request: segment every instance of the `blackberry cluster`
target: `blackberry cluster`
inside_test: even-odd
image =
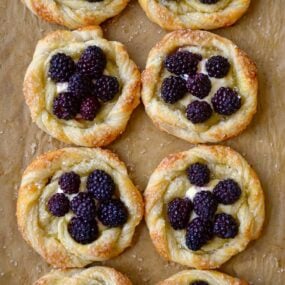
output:
[[[214,195],[209,191],[199,191],[195,196],[193,200],[194,208],[194,212],[201,218],[206,220],[211,219],[214,215],[217,209],[218,205],[217,201],[215,199]]]
[[[207,165],[202,163],[192,163],[187,170],[187,174],[191,184],[201,187],[207,184],[210,180],[210,171]]]
[[[59,179],[58,183],[63,192],[67,194],[73,194],[79,192],[80,182],[80,176],[74,172],[72,170],[71,172],[67,172],[63,174],[59,177]]]
[[[198,73],[194,75],[189,77],[186,84],[187,89],[192,95],[197,97],[201,99],[205,98],[209,93],[211,89],[211,82],[208,76],[202,73]]]
[[[53,106],[53,113],[60,119],[69,120],[74,118],[78,112],[79,107],[78,100],[70,93],[61,93],[54,99]]]
[[[213,229],[214,234],[221,238],[226,239],[230,238],[234,238],[238,233],[238,225],[234,218],[230,215],[223,213],[219,214],[218,214],[215,216]]]
[[[206,68],[207,72],[210,77],[218,78],[222,78],[226,76],[228,73],[230,69],[230,65],[229,61],[225,58],[221,56],[217,55],[219,56],[214,56],[208,59],[208,60],[206,63]]]
[[[103,75],[104,76],[102,76],[96,80],[95,84],[94,91],[93,91],[95,95],[100,101],[105,102],[112,100],[119,91],[119,83],[116,77]]]
[[[187,224],[188,224],[192,208],[192,205],[191,200],[188,199],[176,198],[175,199],[168,203],[168,206],[167,213],[170,224],[175,230],[180,230],[186,228]]]
[[[94,119],[100,108],[100,104],[98,100],[94,97],[88,97],[82,100],[80,107],[80,114],[82,118],[82,119],[90,121],[94,120]]]
[[[213,112],[211,107],[208,103],[204,101],[199,101],[198,100],[191,102],[187,107],[186,111],[186,115],[187,119],[191,121],[193,124],[204,123],[205,121],[209,120],[212,115]]]
[[[221,181],[214,187],[213,192],[218,202],[225,205],[229,205],[234,203],[240,198],[241,194],[241,190],[238,184],[234,180],[230,179],[226,179],[226,180]]]
[[[199,280],[192,282],[188,285],[209,285],[209,283],[205,281]]]
[[[199,0],[201,3],[206,4],[215,4],[220,0]]]
[[[69,201],[67,197],[62,193],[55,193],[49,200],[47,206],[50,213],[55,216],[60,217],[64,216],[69,210]]]
[[[184,80],[182,78],[174,76],[171,76],[163,80],[161,88],[161,96],[163,100],[167,103],[172,104],[176,103],[179,100],[183,98],[183,97],[186,93],[186,84]]]

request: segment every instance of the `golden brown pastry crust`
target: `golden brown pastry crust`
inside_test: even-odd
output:
[[[247,282],[230,276],[226,274],[217,271],[195,270],[186,270],[178,273],[165,280],[158,283],[157,285],[187,285],[192,284],[189,282],[198,281],[204,281],[209,282],[209,285],[250,285]]]
[[[201,3],[197,0],[176,1],[150,0],[139,0],[140,4],[150,20],[167,30],[173,30],[189,28],[193,30],[199,29],[210,30],[229,26],[235,23],[247,10],[250,4],[250,0],[220,0],[218,3],[209,5]]]
[[[219,146],[204,146],[200,145],[187,151],[174,154],[164,158],[151,176],[145,192],[145,209],[146,221],[150,234],[152,240],[159,253],[166,259],[191,267],[202,269],[211,269],[216,268],[231,258],[231,257],[245,249],[249,242],[256,239],[260,236],[265,215],[263,192],[257,175],[243,157],[229,147]],[[239,223],[239,233],[235,238],[227,240],[216,238],[212,239],[209,243],[196,252],[189,250],[185,244],[185,231],[175,231],[170,227],[165,211],[166,204],[176,197],[183,197],[190,186],[190,184],[186,176],[186,169],[190,164],[201,161],[207,164],[210,169],[212,175],[220,179],[232,178],[239,184],[242,190],[242,194],[239,200],[233,205],[219,205],[218,210],[234,215]],[[210,185],[207,189],[211,190]]]
[[[257,104],[257,91],[258,87],[256,66],[248,56],[234,44],[229,40],[209,32],[202,31],[180,30],[168,34],[150,50],[145,70],[142,75],[142,99],[147,113],[157,127],[169,133],[192,143],[196,143],[219,142],[237,135],[245,129],[251,121],[253,116],[256,112]],[[218,120],[210,123],[194,124],[186,118],[185,111],[177,110],[176,105],[165,104],[160,97],[160,86],[163,79],[162,73],[165,77],[169,74],[166,70],[163,65],[166,56],[181,48],[194,47],[197,52],[202,49],[209,49],[210,56],[217,55],[225,56],[231,62],[232,70],[228,80],[234,80],[232,88],[237,87],[242,98],[242,106],[236,113],[226,118],[217,115]],[[208,100],[212,96],[207,96]]]
[[[76,285],[90,285],[95,283],[99,285],[99,284],[106,285],[132,285],[131,281],[124,275],[116,270],[112,268],[100,266],[96,266],[85,269],[57,270],[53,271],[49,273],[42,277],[33,284],[36,285],[65,285],[69,284]]]
[[[94,261],[100,261],[109,259],[118,255],[131,245],[132,238],[136,227],[142,219],[143,213],[143,202],[140,193],[133,184],[129,177],[125,166],[113,152],[97,148],[93,149],[83,148],[65,148],[41,155],[28,166],[23,175],[21,184],[18,195],[17,208],[17,216],[19,229],[26,240],[47,262],[61,268],[82,267]],[[128,221],[122,227],[110,228],[99,228],[100,234],[98,239],[89,244],[83,245],[74,241],[69,234],[67,228],[68,221],[72,218],[73,214],[70,212],[63,217],[55,217],[46,210],[46,201],[58,190],[58,178],[63,172],[74,171],[82,177],[85,177],[95,169],[101,169],[108,173],[113,179],[118,189],[118,195],[127,208],[129,215]]]
[[[69,1],[63,0],[22,0],[23,3],[36,15],[49,22],[54,23],[65,26],[70,29],[74,29],[91,25],[97,25],[101,23],[107,19],[115,16],[119,14],[128,4],[129,0],[106,0],[95,2],[89,2],[86,0]]]
[[[129,57],[125,48],[121,43],[113,41],[108,41],[102,37],[102,31],[99,27],[91,26],[85,28],[73,31],[56,31],[49,34],[43,39],[39,41],[34,54],[32,62],[29,66],[25,76],[23,89],[26,101],[31,111],[31,115],[34,122],[43,130],[57,139],[66,143],[92,147],[97,146],[104,146],[110,143],[120,135],[125,129],[132,112],[138,106],[140,99],[140,73],[136,65]],[[102,48],[106,55],[108,63],[106,69],[110,74],[116,76],[122,87],[117,100],[106,103],[101,106],[100,112],[93,121],[63,120],[58,119],[52,112],[52,103],[54,98],[57,94],[56,89],[56,84],[48,78],[49,61],[52,55],[61,52],[78,57],[83,50],[90,45],[96,45]]]

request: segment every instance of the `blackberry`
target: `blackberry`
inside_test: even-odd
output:
[[[80,177],[79,175],[72,171],[71,172],[67,172],[62,174],[59,178],[58,183],[60,187],[63,191],[64,193],[71,194],[77,193],[79,190],[80,184],[81,182]]]
[[[161,96],[164,101],[164,102],[172,104],[176,103],[179,100],[185,95],[187,91],[185,82],[182,78],[174,76],[170,76],[170,77],[164,79],[161,86]]]
[[[96,80],[94,88],[94,94],[97,98],[103,102],[106,102],[112,100],[119,91],[119,83],[116,77],[103,75],[98,79]]]
[[[70,56],[68,56],[63,53],[56,53],[58,54],[53,55],[50,61],[49,72],[48,70],[48,75],[53,81],[58,82],[64,82],[68,81],[68,80],[75,71],[75,64],[73,60]]]
[[[69,223],[68,226],[68,231],[72,238],[77,242],[81,244],[87,244],[91,243],[97,239],[99,235],[98,227],[95,219],[90,221],[87,220],[80,217],[73,217]]]
[[[95,202],[91,195],[89,193],[85,192],[79,192],[71,201],[70,206],[72,211],[78,216],[87,220],[91,220],[95,218],[96,211],[96,207]]]
[[[96,199],[100,201],[106,200],[110,200],[115,191],[115,184],[111,176],[107,173],[105,171],[96,169],[88,176],[87,183],[87,191],[91,193],[94,197]]]
[[[194,212],[201,218],[206,220],[211,219],[214,215],[217,209],[218,205],[217,201],[215,199],[214,195],[209,191],[201,191],[196,194],[193,201],[194,208]]]
[[[101,202],[99,205],[98,212],[98,218],[102,224],[108,227],[116,227],[121,226],[126,223],[126,222],[128,218],[128,214],[127,210],[125,206],[120,200],[116,199],[112,199],[110,200]]]
[[[79,110],[79,104],[77,99],[69,93],[61,93],[54,99],[53,104],[53,114],[59,118],[60,119],[69,120],[74,118],[78,112]]]
[[[227,116],[231,115],[241,108],[241,98],[239,97],[237,92],[230,88],[220,87],[214,96],[211,100],[215,112],[219,114]]]
[[[186,84],[187,90],[193,95],[201,99],[205,98],[209,93],[211,89],[211,82],[208,76],[202,73],[199,73],[189,77]]]
[[[191,121],[194,124],[203,123],[209,119],[212,115],[213,112],[211,107],[208,103],[204,101],[199,101],[197,100],[192,102],[187,106],[186,111],[186,115],[187,119]]]
[[[189,199],[175,198],[170,202],[168,203],[168,207],[167,211],[168,219],[172,227],[176,230],[180,230],[186,228],[187,225],[189,220],[192,208],[192,204],[190,200]]]
[[[221,238],[226,239],[230,238],[234,238],[238,233],[238,225],[234,218],[230,215],[223,213],[219,214],[218,213],[215,217],[213,229],[214,234]]]
[[[220,0],[199,0],[201,3],[206,4],[215,4]]]
[[[226,179],[226,180],[221,181],[214,187],[213,192],[213,193],[216,198],[217,202],[218,202],[222,204],[229,205],[234,203],[240,198],[241,194],[241,190],[239,186],[234,180],[230,179]]]
[[[168,71],[177,75],[181,75],[185,74],[192,75],[196,73],[198,68],[198,64],[202,57],[201,55],[192,53],[187,51],[179,51],[166,57],[164,64],[166,68]]]
[[[199,280],[192,282],[188,285],[209,285],[209,283],[205,281]]]
[[[50,213],[55,216],[60,217],[64,216],[69,210],[69,201],[67,197],[62,193],[56,193],[50,198],[47,204],[47,207]]]
[[[107,60],[106,62],[106,57],[103,51],[100,47],[93,45],[95,46],[90,46],[81,54],[80,58],[77,63],[77,71],[82,74],[85,75],[90,76],[93,78],[97,78],[101,76],[106,66]]]
[[[198,250],[208,242],[213,236],[213,226],[211,222],[206,220],[200,219],[202,218],[196,217],[198,218],[193,219],[188,226],[186,232],[186,244],[188,248],[194,251]]]
[[[100,108],[100,104],[98,100],[94,97],[88,97],[82,100],[80,107],[80,114],[84,120],[92,121],[96,116]]]
[[[87,1],[92,3],[95,2],[101,2],[105,0],[87,0]]]
[[[202,163],[197,162],[199,163],[194,163],[189,166],[187,170],[187,174],[191,184],[201,187],[207,184],[210,180],[210,171],[207,165]]]
[[[91,79],[88,77],[77,73],[70,77],[70,78],[68,82],[68,93],[69,91],[72,95],[80,100],[89,95],[92,93],[92,89],[93,87]]]
[[[207,72],[210,77],[218,78],[222,78],[226,76],[228,73],[230,68],[230,64],[228,60],[222,56],[214,56],[210,58],[209,58],[206,63],[206,68]]]

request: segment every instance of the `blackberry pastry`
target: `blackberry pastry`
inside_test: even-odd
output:
[[[141,220],[143,213],[143,203],[141,195],[129,178],[125,165],[118,158],[115,154],[107,150],[82,148],[66,148],[46,153],[40,156],[28,166],[24,173],[18,196],[17,207],[17,216],[19,228],[27,242],[49,263],[60,268],[82,267],[95,261],[107,260],[118,255],[130,246],[135,229]]]
[[[139,103],[140,93],[140,74],[137,67],[129,57],[125,48],[122,44],[102,38],[102,30],[98,27],[88,27],[75,31],[57,31],[49,34],[39,42],[36,48],[33,59],[26,73],[24,81],[24,95],[31,112],[32,119],[40,128],[55,138],[64,142],[82,146],[103,146],[110,143],[125,130],[128,121],[132,112]]]
[[[192,143],[220,142],[237,135],[247,127],[256,111],[257,103],[257,71],[255,65],[243,51],[230,41],[217,35],[203,31],[180,30],[167,35],[150,51],[145,70],[142,77],[142,98],[147,114],[160,129]]]
[[[146,221],[152,241],[160,254],[168,260],[199,269],[209,269],[218,267],[238,253],[244,250],[250,241],[257,239],[260,235],[265,216],[263,192],[257,175],[243,157],[228,147],[218,146],[198,146],[187,151],[174,154],[167,157],[162,161],[151,176],[145,192]]]

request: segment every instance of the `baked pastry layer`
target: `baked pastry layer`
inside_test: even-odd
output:
[[[180,272],[163,281],[158,283],[158,285],[189,285],[193,284],[190,282],[201,281],[208,282],[209,285],[247,285],[249,284],[245,281],[235,278],[223,273],[217,271],[195,270],[187,270]]]
[[[47,1],[43,0],[22,0],[23,3],[36,15],[49,22],[54,23],[65,26],[70,29],[74,29],[90,25],[96,25],[101,23],[107,19],[117,15],[126,7],[129,1],[127,0],[103,0],[95,1],[79,0],[75,1],[57,0],[58,1],[52,0]]]
[[[65,148],[41,155],[28,166],[23,175],[21,184],[18,195],[17,206],[17,216],[19,229],[25,239],[48,263],[61,268],[82,267],[94,261],[100,261],[109,259],[118,255],[131,245],[132,238],[134,234],[135,228],[141,220],[143,215],[143,202],[140,194],[128,176],[127,170],[125,166],[113,152],[97,148],[93,149],[83,148]],[[56,193],[62,192],[58,185],[59,177],[65,172],[73,171],[79,175],[81,180],[80,192],[84,191],[86,183],[87,177],[95,169],[99,169],[104,171],[111,176],[116,186],[116,194],[126,207],[128,214],[128,218],[124,225],[117,227],[107,227],[98,223],[99,232],[98,237],[95,241],[87,244],[81,244],[75,241],[69,233],[68,224],[75,215],[70,211],[64,216],[60,217],[56,217],[48,211],[47,204],[50,198]]]
[[[142,76],[142,99],[147,113],[156,125],[162,130],[192,143],[220,142],[229,138],[237,135],[247,127],[256,111],[257,105],[257,89],[258,87],[256,66],[248,56],[233,43],[229,40],[209,32],[202,31],[180,30],[168,34],[159,42],[153,47],[148,56],[146,67]],[[167,78],[171,77],[171,73],[166,69],[164,62],[168,56],[180,51],[198,54],[204,58],[198,62],[197,73],[207,74],[205,65],[207,60],[211,57],[216,56],[221,56],[225,58],[229,61],[231,67],[227,75],[223,78],[210,78],[211,84],[211,90],[207,97],[199,101],[204,101],[211,105],[211,100],[219,89],[225,87],[229,87],[236,91],[241,101],[241,107],[233,114],[229,116],[225,116],[214,113],[208,121],[196,124],[187,119],[186,114],[187,105],[197,99],[197,98],[188,92],[183,98],[174,104],[168,104],[161,99],[161,88],[163,81]]]
[[[191,267],[202,269],[209,269],[218,267],[236,254],[244,250],[250,241],[256,239],[260,236],[265,214],[263,192],[257,175],[243,157],[229,147],[219,146],[198,146],[187,151],[174,154],[164,158],[151,176],[145,192],[145,209],[146,221],[150,234],[152,240],[159,253],[166,259]],[[230,205],[219,204],[216,213],[225,213],[231,215],[237,222],[239,226],[237,235],[233,238],[223,239],[216,236],[212,238],[198,250],[194,251],[188,248],[185,241],[185,229],[179,230],[174,230],[170,224],[167,215],[167,206],[169,202],[178,197],[192,199],[200,191],[212,191],[219,181],[224,179],[233,179],[239,186],[241,190],[241,194],[238,200]],[[206,164],[211,173],[211,179],[208,184],[200,187],[191,184],[187,177],[186,171],[189,165],[199,162]],[[196,218],[193,211],[189,221]]]
[[[49,34],[43,39],[38,42],[32,61],[28,68],[25,76],[23,89],[27,105],[29,106],[33,121],[43,130],[55,138],[64,142],[84,146],[103,146],[110,143],[125,130],[128,121],[132,112],[139,103],[140,97],[140,73],[136,65],[129,57],[125,48],[121,43],[107,40],[102,37],[102,30],[98,27],[86,27],[82,29],[73,31],[56,31]],[[113,100],[102,104],[99,112],[93,121],[89,121],[77,119],[65,120],[60,119],[53,114],[53,104],[54,100],[58,95],[62,85],[58,84],[49,78],[49,74],[50,61],[53,56],[59,53],[63,53],[76,61],[85,49],[91,46],[96,46],[102,49],[106,57],[107,63],[104,74],[116,77],[120,85],[120,91]]]
[[[250,0],[223,0],[215,1],[218,3],[206,4],[199,0],[189,0],[175,1],[171,0],[167,1],[163,0],[139,0],[140,4],[150,20],[167,30],[173,30],[189,28],[194,30],[197,29],[204,29],[206,30],[215,29],[232,25],[246,12],[250,4]]]
[[[42,277],[33,284],[35,285],[67,285],[65,284],[81,285],[132,285],[131,281],[124,275],[114,269],[106,267],[99,266],[95,266],[87,269],[79,270],[81,269],[63,270],[56,270],[49,273]]]

